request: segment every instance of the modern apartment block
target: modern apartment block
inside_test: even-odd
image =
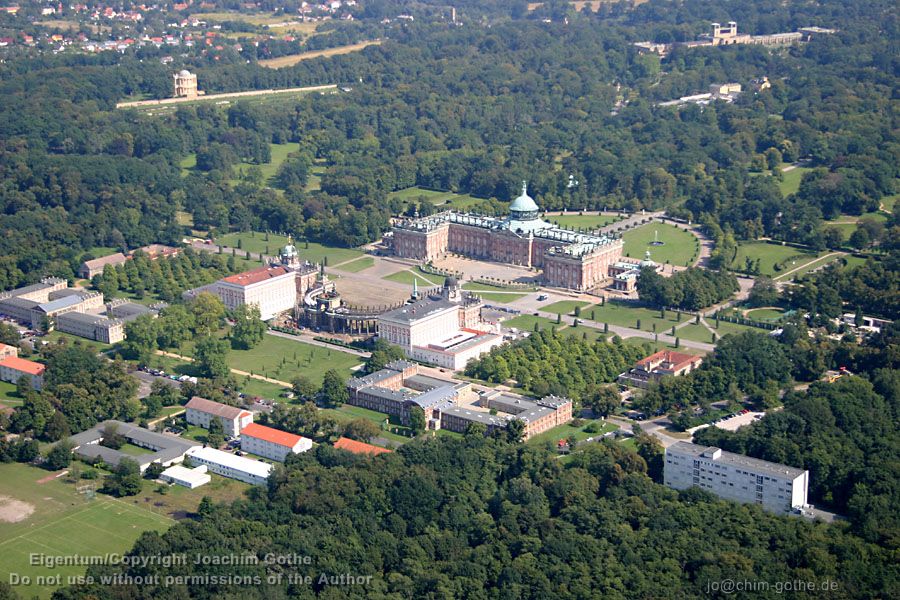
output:
[[[742,503],[754,503],[771,512],[786,513],[807,505],[809,471],[724,451],[714,447],[706,447],[686,442],[678,442],[667,448],[665,453],[664,480],[667,486],[680,490],[696,487],[706,490],[724,499]]]

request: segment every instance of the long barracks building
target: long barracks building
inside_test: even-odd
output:
[[[452,252],[472,258],[542,269],[547,285],[579,290],[587,290],[595,287],[610,276],[609,267],[622,257],[623,240],[605,236],[566,230],[540,219],[538,206],[528,194],[524,182],[522,194],[511,203],[509,217],[499,218],[446,211],[427,217],[409,219],[396,223],[393,229],[393,249],[395,254],[401,257],[431,261]]]

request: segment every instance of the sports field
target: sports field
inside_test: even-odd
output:
[[[49,568],[31,564],[30,554],[40,553],[50,556],[94,556],[128,551],[142,533],[149,530],[164,531],[174,523],[173,519],[148,508],[138,507],[123,501],[100,495],[91,500],[77,493],[73,484],[55,480],[37,483],[50,473],[28,465],[13,463],[0,465],[0,571],[6,580],[7,573],[30,577],[34,583],[38,576],[62,575],[60,585],[33,585],[15,588],[22,598],[36,595],[47,599],[55,588],[66,584],[66,577],[84,574],[85,566],[65,566]]]
[[[760,273],[764,275],[777,276],[803,265],[815,259],[817,254],[803,249],[764,242],[739,243],[737,255],[732,263],[733,268],[744,269],[747,257],[754,261],[759,260]],[[779,264],[784,266],[778,270],[774,268]]]
[[[673,265],[684,266],[688,264],[693,256],[699,252],[699,240],[690,232],[675,226],[666,224],[653,222],[628,231],[623,234],[624,244],[623,256],[634,258],[643,258],[647,250],[651,251],[651,259],[660,264],[668,263]],[[650,245],[657,240],[663,244],[658,246]]]

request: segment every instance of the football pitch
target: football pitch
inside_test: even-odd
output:
[[[57,480],[41,482],[49,473],[28,465],[18,464],[2,464],[0,469],[0,573],[4,574],[4,581],[12,583],[16,577],[21,583],[12,587],[22,596],[48,598],[56,588],[67,585],[70,577],[83,575],[88,567],[70,564],[71,557],[87,558],[127,552],[144,531],[166,531],[175,521],[167,516],[98,494],[92,499],[78,493],[73,484]],[[47,566],[45,557],[59,562],[65,556],[70,563],[62,566]]]

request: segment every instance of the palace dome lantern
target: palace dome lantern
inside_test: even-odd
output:
[[[538,218],[539,208],[536,202],[527,194],[527,183],[523,180],[521,194],[511,203],[509,208],[510,212],[510,220],[523,221],[533,220]]]

